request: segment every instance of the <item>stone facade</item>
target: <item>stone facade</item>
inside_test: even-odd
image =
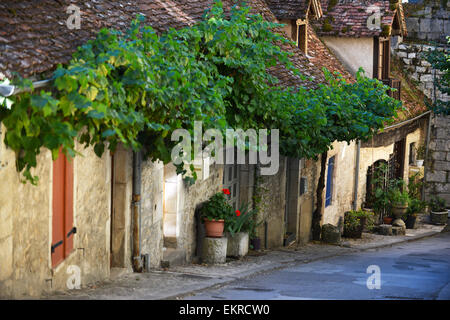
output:
[[[420,90],[430,99],[434,99],[434,76],[439,77],[443,74],[441,71],[433,69],[428,61],[425,60],[424,53],[435,48],[434,46],[415,43],[405,42],[393,47],[393,54],[401,60],[405,66],[405,70],[409,75],[411,79],[415,80]],[[445,101],[449,99],[448,95],[442,93],[436,90],[436,98]],[[438,50],[444,50],[444,47],[438,47]]]
[[[449,13],[450,3],[446,1],[445,2],[438,0],[422,0],[415,3],[409,3],[403,4],[406,12],[406,21],[408,32],[408,38],[446,43],[445,35],[446,36],[450,34],[450,28]]]
[[[267,248],[276,248],[282,246],[285,233],[285,217],[286,195],[286,158],[280,156],[280,163],[278,172],[274,175],[262,176],[264,175],[258,175],[256,185],[257,183],[257,192],[260,198],[259,213],[259,218],[265,221],[259,228],[258,233],[263,244],[267,243]]]
[[[429,149],[429,157],[426,162],[427,170],[426,169],[425,179],[427,183],[425,191],[426,198],[429,199],[431,195],[435,195],[444,198],[448,207],[450,204],[450,127],[450,116],[438,116],[434,115],[432,120],[431,129]]]
[[[41,182],[36,186],[21,183],[22,176],[15,169],[15,154],[4,145],[4,129],[0,139],[0,286],[0,297],[8,297],[39,296],[44,293],[59,290],[66,290],[69,277],[73,275],[69,267],[73,265],[79,267],[81,284],[82,285],[105,279],[110,275],[110,239],[111,165],[109,152],[99,159],[91,149],[76,148],[84,155],[74,158],[74,224],[77,228],[77,232],[74,236],[74,249],[66,259],[55,268],[51,265],[52,221],[52,161],[50,151],[43,150],[38,157],[38,164],[33,173],[39,176]]]

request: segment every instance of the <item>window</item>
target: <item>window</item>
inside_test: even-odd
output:
[[[335,164],[335,156],[334,156],[330,158],[329,157],[328,164],[327,178],[326,185],[326,190],[325,207],[330,206],[332,201],[333,185],[334,166]]]
[[[374,40],[374,73],[373,78],[376,78],[380,80],[384,80],[389,79],[390,75],[390,38],[379,38],[375,37]]]
[[[231,194],[228,198],[234,210],[239,208],[239,166],[235,164],[224,165],[223,186],[224,189],[229,189]]]
[[[73,164],[69,162],[64,154],[60,151],[58,159],[53,162],[53,180],[52,193],[53,197],[52,202],[52,238],[51,253],[52,267],[56,266],[60,263],[70,254],[73,249],[73,237],[76,230],[73,226]]]
[[[409,164],[411,165],[415,165],[416,161],[416,143],[414,142],[409,144]]]
[[[307,24],[305,20],[297,20],[298,31],[297,44],[297,45],[302,52],[306,54],[307,54],[307,43],[308,45],[307,36]]]

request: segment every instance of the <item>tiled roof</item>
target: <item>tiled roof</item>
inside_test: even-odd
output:
[[[278,19],[304,19],[307,15],[310,5],[311,0],[265,0],[271,10]]]
[[[178,28],[194,24],[202,17],[205,11],[213,4],[214,0],[141,0],[137,1],[115,0],[92,1],[46,0],[37,1],[27,0],[18,2],[13,0],[3,0],[0,4],[0,66],[0,71],[10,77],[12,72],[17,72],[24,77],[28,77],[53,70],[59,62],[63,64],[68,62],[76,48],[95,36],[101,28],[105,27],[123,30],[127,29],[131,21],[139,13],[146,15],[146,23],[161,32],[171,27]],[[285,50],[294,54],[290,59],[303,74],[314,77],[314,81],[303,81],[279,65],[270,71],[280,79],[282,85],[296,86],[301,85],[310,86],[323,81],[323,76],[320,70],[313,66],[301,51],[294,46],[288,44],[281,46]],[[70,30],[66,24],[69,14],[65,11],[71,3],[81,8],[81,28]],[[248,0],[248,5],[252,7],[252,12],[262,14],[268,21],[276,21],[275,17],[270,10],[264,0]],[[236,2],[232,0],[223,0],[224,6],[229,9]],[[283,33],[280,28],[277,32]]]
[[[387,25],[393,27],[394,17],[398,14],[401,34],[406,36],[407,32],[404,18],[402,5],[400,1],[396,4],[388,0],[321,0],[323,16],[320,20],[314,23],[317,33],[321,36],[363,37],[370,37],[391,34],[387,29]],[[372,17],[378,10],[380,14],[380,24],[379,28],[375,28],[367,21],[373,22]]]

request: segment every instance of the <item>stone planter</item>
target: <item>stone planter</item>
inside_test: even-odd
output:
[[[396,203],[398,204],[393,204],[392,207],[391,211],[393,216],[395,219],[399,219],[407,212],[408,204],[406,203],[407,204]]]
[[[206,217],[204,220],[206,236],[209,237],[215,238],[219,238],[223,236],[224,225],[224,221],[223,219],[219,220],[208,220]]]
[[[228,241],[227,237],[217,238],[206,237],[203,239],[202,254],[202,262],[208,264],[222,264],[226,262],[226,257]]]
[[[422,167],[424,162],[424,160],[416,160],[416,166],[418,167]]]
[[[430,215],[431,221],[434,224],[439,225],[443,225],[447,223],[448,215],[448,211],[437,212],[431,211]]]
[[[228,231],[225,236],[228,238],[227,251],[227,256],[233,257],[237,257],[239,258],[244,256],[247,255],[249,246],[249,235],[247,232],[243,232],[235,233],[233,237]]]

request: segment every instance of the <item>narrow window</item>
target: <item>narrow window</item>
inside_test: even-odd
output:
[[[416,143],[414,142],[409,144],[409,164],[411,165],[415,165],[416,161]]]
[[[307,26],[306,22],[298,20],[297,25],[298,23],[298,33],[297,44],[299,48],[303,53],[307,54],[308,41],[307,36]]]
[[[51,254],[52,266],[55,267],[60,263],[70,254],[73,249],[73,237],[76,230],[73,226],[73,166],[71,162],[69,162],[64,154],[60,152],[57,160],[53,161],[53,180],[52,193],[53,197],[52,204],[52,237]]]
[[[330,158],[329,157],[328,164],[327,178],[326,185],[326,190],[325,207],[330,206],[332,201],[333,185],[333,176],[334,172],[335,156],[334,156]]]

